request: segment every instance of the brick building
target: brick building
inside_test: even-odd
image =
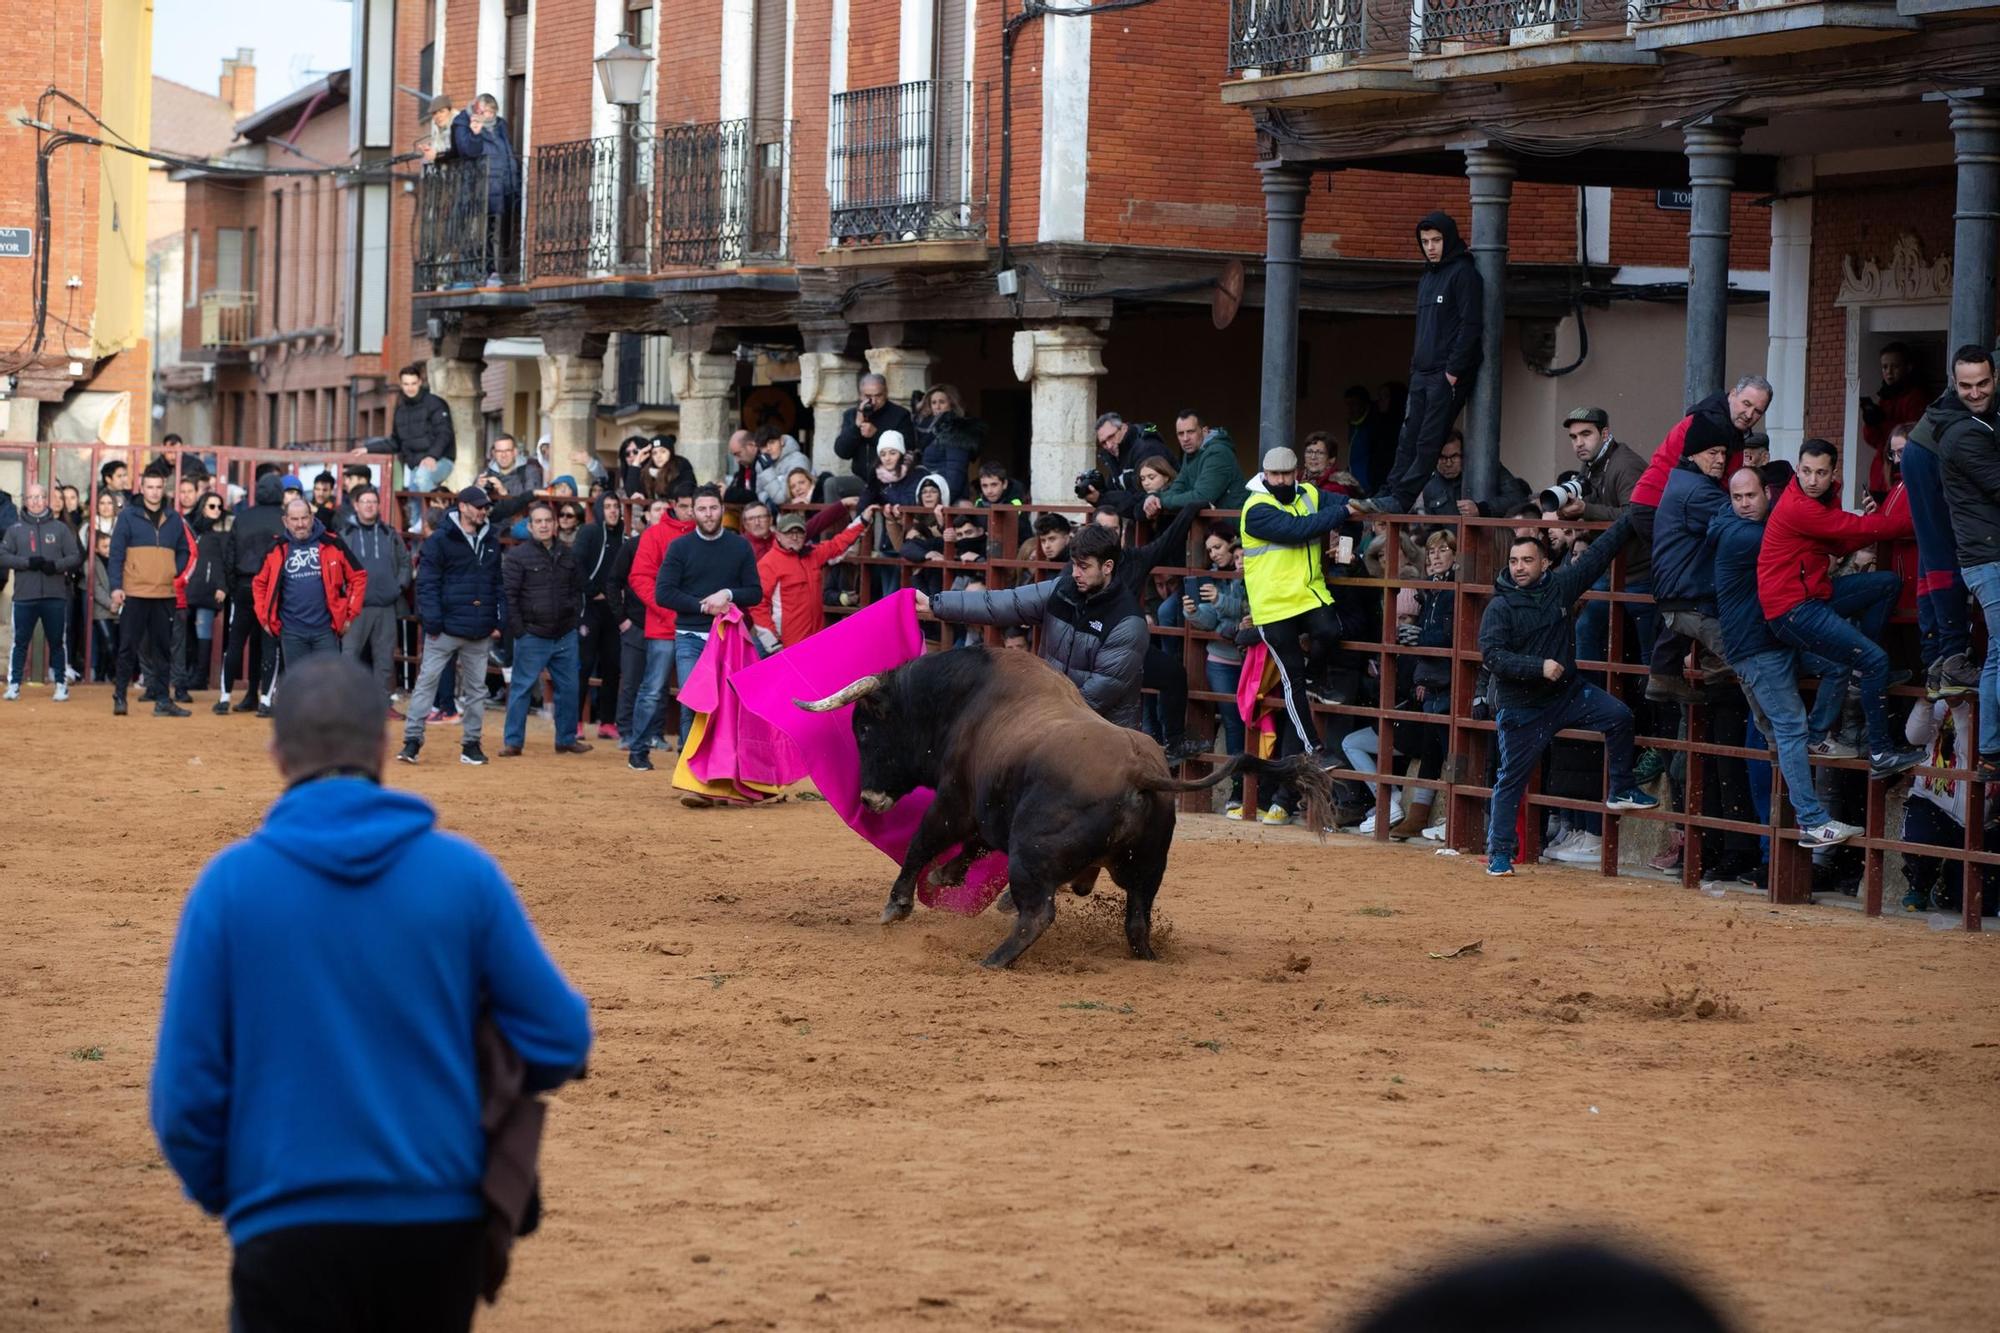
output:
[[[1102,407],[1161,422],[1186,403],[1233,430],[1247,463],[1258,447],[1265,198],[1256,125],[1216,92],[1229,77],[1231,6],[1218,0],[1168,0],[1084,18],[979,6],[975,0],[711,0],[655,8],[640,0],[437,0],[403,41],[398,63],[461,106],[484,90],[500,100],[523,183],[489,254],[484,190],[461,162],[437,168],[410,200],[412,325],[433,343],[437,386],[472,416],[519,433],[550,432],[558,453],[610,448],[635,422],[672,426],[703,473],[716,471],[728,432],[758,412],[777,411],[830,467],[833,430],[864,366],[885,372],[898,399],[934,381],[952,382],[989,427],[988,452],[1029,471],[1037,496],[1069,499],[1071,477],[1092,464],[1090,418]],[[1600,400],[1642,436],[1679,413],[1680,377],[1661,367],[1679,352],[1687,260],[1685,211],[1656,190],[1550,180],[1517,187],[1505,347],[1509,457],[1525,475],[1547,475],[1562,457],[1559,417],[1572,400]],[[1343,425],[1342,390],[1405,377],[1416,275],[1415,218],[1436,207],[1470,217],[1465,177],[1358,166],[1320,175],[1304,201],[1298,376],[1290,435]],[[1734,202],[1735,330],[1746,339],[1764,328],[1769,210],[1747,191]],[[1232,259],[1246,268],[1245,313],[1219,330],[1211,306]],[[621,104],[592,65],[624,38],[638,74]],[[399,140],[419,133],[416,99],[397,100]]]
[[[142,159],[55,137],[62,132],[148,143],[152,97],[150,7],[139,0],[29,0],[9,12],[10,24],[37,39],[18,45],[0,65],[0,101],[10,112],[0,124],[0,226],[10,229],[0,257],[0,434],[5,440],[96,439],[117,444],[144,438],[151,368],[143,324],[146,265],[147,171]],[[45,226],[38,216],[36,178],[46,146],[48,212]],[[16,120],[17,110],[38,121],[40,126]],[[73,100],[44,96],[51,86]]]

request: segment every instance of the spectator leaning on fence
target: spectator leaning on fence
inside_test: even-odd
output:
[[[1176,437],[1183,456],[1179,474],[1164,490],[1146,496],[1141,509],[1147,517],[1157,517],[1162,509],[1174,511],[1190,507],[1197,509],[1240,509],[1247,493],[1245,480],[1236,459],[1235,446],[1227,430],[1206,427],[1196,410],[1184,408],[1176,417]]]
[[[1758,597],[1758,569],[1770,500],[1759,471],[1743,467],[1729,477],[1728,504],[1711,519],[1705,556],[1712,566],[1721,637],[1721,651],[1734,670],[1760,732],[1771,742],[1806,846],[1833,846],[1860,834],[1861,829],[1833,820],[1816,794],[1808,753],[1809,738],[1833,731],[1845,691],[1823,688],[1810,720],[1798,686],[1800,654],[1771,633]]]
[[[1291,449],[1280,446],[1265,453],[1260,476],[1251,480],[1241,518],[1242,567],[1251,614],[1278,670],[1289,727],[1279,726],[1278,754],[1282,757],[1300,753],[1323,754],[1306,690],[1331,661],[1344,629],[1322,566],[1323,542],[1348,516],[1344,497],[1326,497],[1314,487],[1298,484],[1298,459]],[[1289,793],[1279,792],[1261,817],[1267,823],[1289,823],[1291,807]]]
[[[1759,565],[1760,603],[1778,639],[1825,660],[1835,669],[1821,678],[1820,690],[1844,691],[1849,675],[1858,675],[1873,778],[1888,779],[1922,761],[1922,751],[1897,745],[1887,719],[1886,694],[1890,674],[1889,659],[1879,640],[1901,583],[1893,572],[1883,571],[1828,577],[1830,560],[1882,540],[1911,535],[1908,513],[1855,516],[1838,508],[1838,450],[1826,440],[1812,439],[1802,444],[1794,479],[1781,493],[1768,520]],[[1831,735],[1814,737],[1814,754],[1849,759],[1855,754]]]
[[[1495,594],[1482,616],[1479,641],[1484,667],[1492,674],[1492,700],[1496,713],[1499,767],[1488,815],[1488,875],[1511,876],[1518,843],[1516,827],[1523,791],[1558,731],[1573,728],[1603,733],[1610,781],[1605,805],[1612,810],[1657,809],[1657,799],[1639,790],[1633,780],[1633,719],[1629,708],[1576,673],[1574,619],[1577,602],[1609,566],[1634,521],[1628,512],[1575,558],[1558,566],[1540,536],[1515,536],[1509,546],[1507,568],[1495,578]]]
[[[1996,435],[1995,366],[1991,353],[1977,344],[1958,348],[1951,368],[1952,386],[1926,413],[1921,429],[1941,461],[1942,485],[1964,581],[1980,603],[1988,629],[1987,652],[1979,678],[1979,776],[1982,781],[2000,781],[2000,634],[1994,631],[2000,624],[2000,435]],[[1914,435],[1910,447],[1920,447]]]
[[[1140,691],[1149,630],[1137,596],[1116,574],[1122,550],[1118,532],[1093,524],[1078,529],[1067,547],[1071,567],[1052,579],[1013,588],[941,593],[929,598],[917,593],[918,609],[949,623],[1041,628],[1041,657],[1075,683],[1089,706],[1108,721],[1135,730],[1140,726]]]
[[[494,640],[499,638],[506,613],[498,536],[488,522],[489,498],[482,489],[466,486],[422,547],[415,580],[417,611],[425,639],[417,684],[410,698],[399,762],[415,764],[424,741],[426,717],[435,699],[442,672],[457,654],[456,699],[462,712],[461,763],[478,766],[488,762],[481,746],[488,657]]]
[[[0,569],[13,573],[12,645],[4,698],[19,699],[29,647],[37,625],[41,627],[46,652],[55,683],[52,701],[63,702],[68,698],[65,645],[70,576],[83,566],[83,555],[75,532],[48,507],[46,489],[39,483],[30,483],[25,489],[20,517],[0,535]]]
[[[419,797],[382,787],[384,695],[359,666],[327,655],[301,666],[275,706],[271,751],[285,788],[259,830],[211,860],[186,898],[170,962],[151,1082],[150,1120],[162,1152],[193,1201],[225,1222],[232,1245],[230,1327],[246,1333],[313,1328],[468,1329],[482,1288],[497,1290],[483,1180],[536,1169],[532,1151],[517,1155],[481,1122],[484,1110],[511,1111],[507,1094],[482,1082],[481,1065],[524,1065],[516,1100],[580,1074],[592,1042],[587,1005],[548,957],[504,872],[473,844],[437,830],[435,811]]]
[[[305,500],[288,501],[284,512],[285,536],[272,544],[254,581],[255,609],[266,633],[279,641],[283,670],[293,670],[310,655],[341,652],[340,638],[365,604],[367,575],[341,540],[324,529]]]
[[[501,757],[517,757],[523,753],[528,705],[545,668],[554,685],[553,713],[555,748],[557,754],[581,754],[594,748],[578,738],[578,644],[584,597],[583,579],[571,547],[557,538],[554,508],[546,501],[536,501],[527,511],[529,538],[506,551],[502,563],[503,589],[514,653]]]
[[[758,456],[756,462],[756,495],[774,510],[781,508],[789,501],[788,477],[793,470],[804,469],[810,474],[811,464],[794,437],[770,424],[758,431]]]
[[[155,716],[190,716],[170,698],[168,674],[172,658],[173,617],[176,599],[176,580],[192,556],[188,527],[165,503],[165,479],[154,472],[142,477],[138,503],[125,505],[114,523],[109,554],[111,599],[120,627],[113,701],[114,716],[127,715],[127,688],[139,665],[142,647],[149,650],[146,663]]]
[[[1695,420],[1682,439],[1682,460],[1670,474],[1655,514],[1651,558],[1655,602],[1668,630],[1699,643],[1708,653],[1701,663],[1704,673],[1717,680],[1726,674],[1715,592],[1715,573],[1709,557],[1710,523],[1729,503],[1720,482],[1734,439],[1705,416]]]
[[[385,695],[392,691],[401,602],[413,584],[413,569],[407,541],[391,524],[382,521],[380,494],[373,485],[360,485],[350,495],[353,512],[342,537],[352,558],[366,576],[366,594],[361,608],[342,636],[344,654],[357,661],[366,656]],[[399,717],[392,708],[390,717]]]

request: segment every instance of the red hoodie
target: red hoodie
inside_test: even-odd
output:
[[[659,570],[664,562],[667,548],[673,540],[695,530],[695,522],[681,520],[668,513],[640,536],[627,586],[645,609],[644,636],[649,639],[673,639],[676,628],[675,613],[658,605],[655,592]]]
[[[1662,499],[1669,476],[1681,460],[1683,443],[1695,415],[1707,414],[1724,424],[1736,440],[1731,453],[1741,448],[1741,432],[1736,431],[1730,417],[1726,395],[1713,395],[1699,402],[1669,431],[1650,459],[1647,467],[1631,493],[1628,504],[1656,508]]]
[[[1911,536],[1914,529],[1906,506],[1861,517],[1808,497],[1795,478],[1783,491],[1766,524],[1758,568],[1759,599],[1766,620],[1776,620],[1807,600],[1830,600],[1832,593],[1829,566],[1831,559],[1883,540]]]

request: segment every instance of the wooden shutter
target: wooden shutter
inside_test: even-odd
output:
[[[756,0],[754,15],[752,119],[754,142],[771,143],[781,137],[785,95],[786,48],[786,0]]]
[[[964,176],[966,141],[967,88],[965,77],[967,46],[966,0],[937,0],[935,31],[934,81],[932,95],[934,148],[933,199],[940,204],[961,202],[965,197]]]

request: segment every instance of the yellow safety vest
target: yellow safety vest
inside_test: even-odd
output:
[[[1248,519],[1254,507],[1267,504],[1293,516],[1309,516],[1318,510],[1319,491],[1312,485],[1300,484],[1291,505],[1282,505],[1266,491],[1251,491],[1241,513],[1242,570],[1253,621],[1259,625],[1272,624],[1330,604],[1333,599],[1322,574],[1321,544],[1318,540],[1301,545],[1286,545],[1269,542],[1252,535]]]

